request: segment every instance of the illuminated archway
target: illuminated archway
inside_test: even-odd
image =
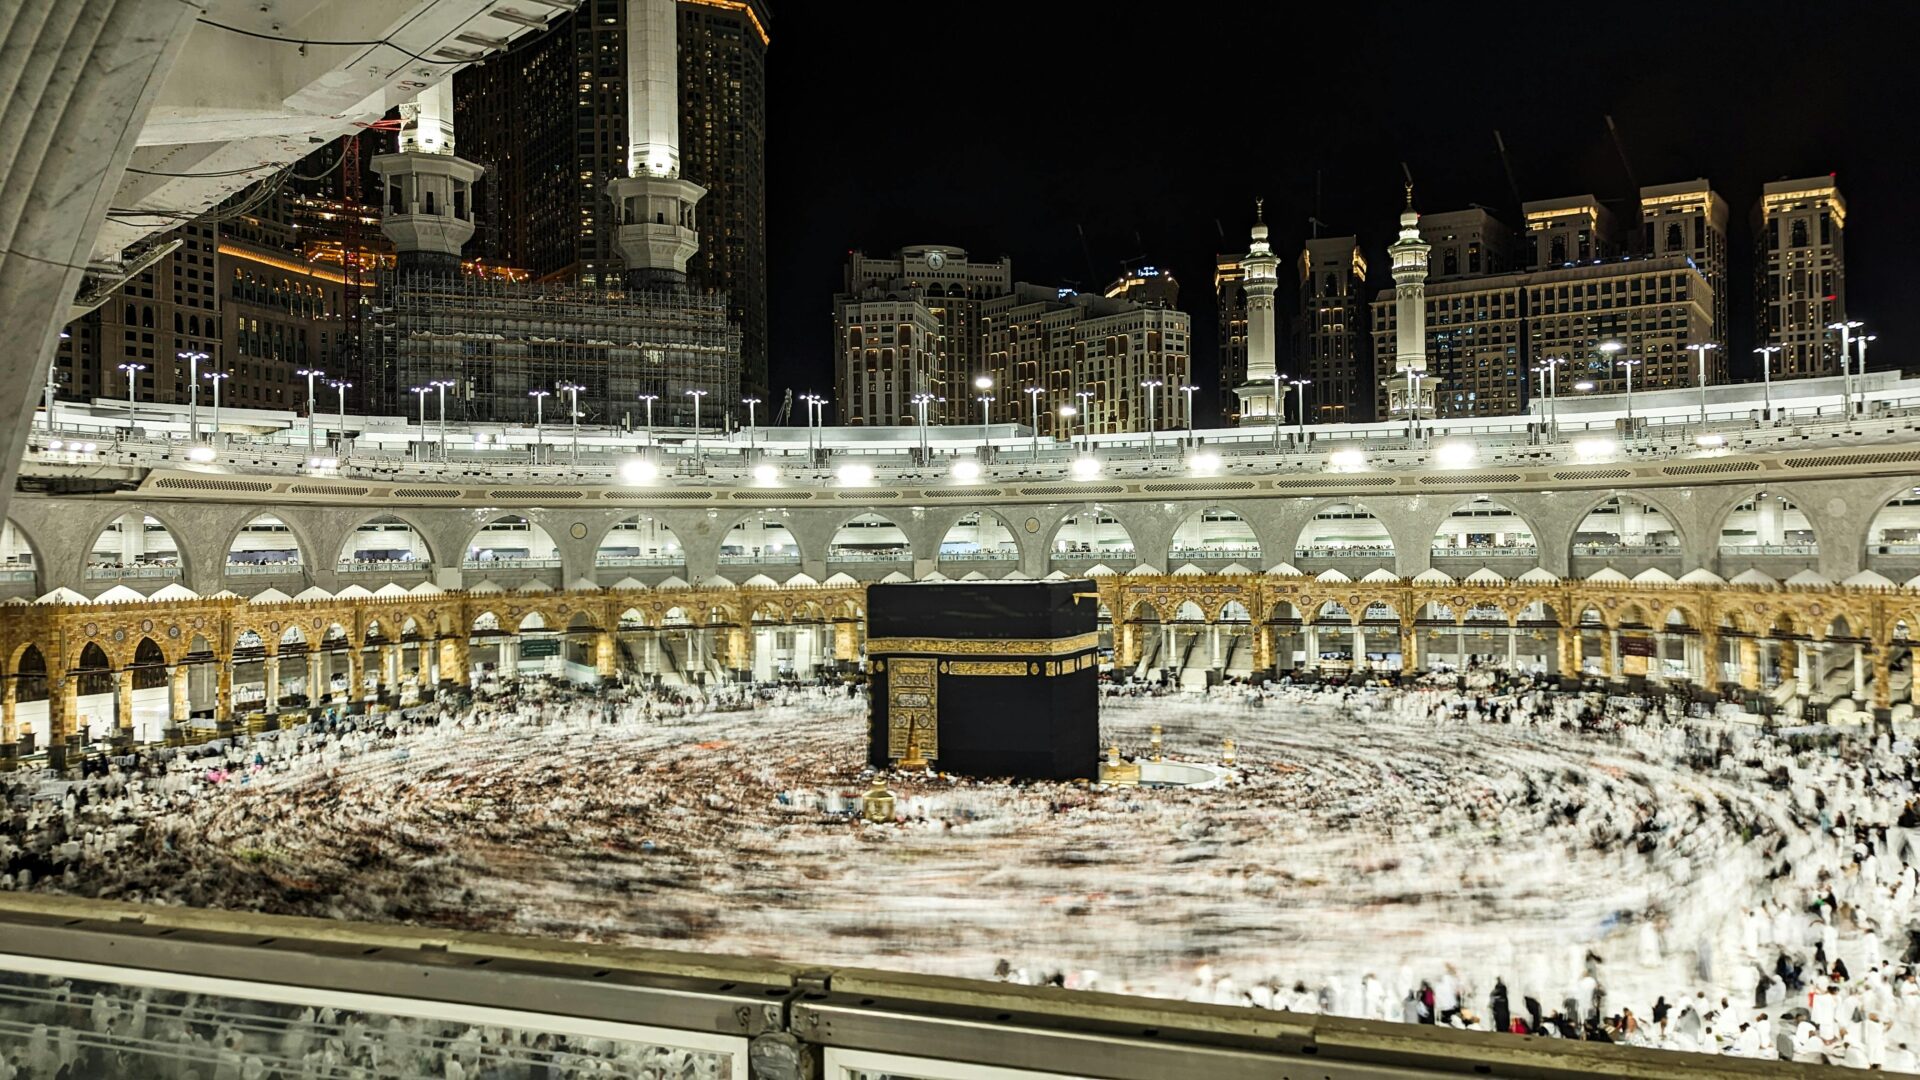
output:
[[[90,581],[139,580],[172,580],[182,576],[182,553],[174,536],[157,518],[139,511],[132,511],[114,518],[96,536],[89,549],[85,578]]]

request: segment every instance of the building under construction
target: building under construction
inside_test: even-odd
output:
[[[576,384],[582,423],[639,425],[646,413],[641,395],[652,395],[655,424],[690,425],[694,418],[694,391],[704,392],[701,422],[715,426],[738,398],[741,375],[741,330],[730,322],[725,297],[679,289],[639,290],[506,280],[465,273],[453,275],[404,267],[383,273],[365,335],[367,353],[361,368],[369,406],[383,412],[418,415],[412,389],[447,381],[446,405],[448,420],[532,423],[538,407],[549,422],[565,421],[571,400],[555,387]],[[437,397],[428,398],[428,417],[437,420]],[[540,390],[553,396],[536,406]]]

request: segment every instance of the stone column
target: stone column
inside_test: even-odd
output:
[[[1807,643],[1803,641],[1796,641],[1796,647],[1794,669],[1797,696],[1806,697],[1810,690],[1809,681],[1806,675],[1808,663],[1808,656]]]
[[[355,646],[347,651],[347,686],[345,699],[349,706],[364,700],[364,664],[361,649]]]
[[[1873,658],[1873,706],[1877,711],[1891,708],[1891,660],[1887,649],[1877,649]]]
[[[1702,657],[1701,680],[1704,687],[1711,689],[1717,687],[1724,679],[1720,660],[1721,650],[1720,635],[1715,631],[1703,630],[1700,635],[1700,643]]]
[[[1121,623],[1117,628],[1116,655],[1116,667],[1124,669],[1138,664],[1138,660],[1135,623]]]
[[[1351,628],[1351,640],[1352,670],[1357,673],[1366,669],[1368,664],[1364,631],[1364,627],[1356,622]]]
[[[1208,625],[1210,639],[1209,643],[1210,657],[1209,667],[1215,670],[1222,670],[1224,662],[1222,654],[1220,628],[1216,622]]]
[[[265,679],[265,702],[264,711],[271,716],[278,714],[281,693],[280,680],[280,659],[277,653],[269,653],[264,659]]]
[[[116,736],[130,739],[133,732],[133,681],[131,672],[126,670],[114,671],[115,687],[115,730]]]
[[[326,662],[323,654],[317,651],[309,651],[307,658],[306,694],[310,708],[316,708],[327,700],[328,694],[327,678],[323,673],[323,667]]]
[[[746,625],[730,627],[727,633],[728,665],[731,670],[744,673],[750,681],[754,666],[754,653],[755,637]]]
[[[1307,623],[1304,627],[1306,669],[1318,672],[1321,667],[1318,628],[1314,623]]]
[[[170,692],[170,702],[169,717],[171,724],[184,727],[190,723],[191,715],[191,707],[189,685],[189,665],[183,663],[172,666],[169,674]]]
[[[50,675],[49,680],[47,753],[49,768],[56,771],[63,771],[69,767],[70,758],[78,749],[79,737],[76,731],[77,696],[77,679],[64,675],[57,677]]]
[[[1399,625],[1399,642],[1402,659],[1400,671],[1404,674],[1413,674],[1419,670],[1418,655],[1419,641],[1417,632],[1411,620],[1403,618]]]
[[[1578,629],[1570,630],[1564,626],[1556,627],[1556,649],[1559,659],[1559,675],[1577,677],[1580,673],[1581,664],[1579,655],[1583,638]]]
[[[1606,653],[1607,671],[1610,677],[1618,679],[1622,677],[1624,673],[1623,659],[1620,654],[1620,637],[1618,629],[1611,629],[1608,633]]]
[[[17,677],[9,677],[0,678],[0,747],[10,747],[17,743],[18,737],[17,704]]]
[[[1517,627],[1510,623],[1508,627],[1506,667],[1509,672],[1518,671],[1518,632]]]
[[[842,663],[851,664],[857,660],[858,655],[855,624],[850,620],[834,623],[835,639],[835,660]]]
[[[1865,689],[1866,669],[1863,645],[1857,643],[1852,646],[1853,676],[1853,686],[1852,697],[1857,701],[1864,701],[1866,697]]]
[[[1464,673],[1469,664],[1469,657],[1468,634],[1464,622],[1456,623],[1456,641],[1458,658],[1456,667]]]
[[[233,670],[231,657],[217,658],[215,717],[216,724],[231,722],[233,715]]]
[[[468,655],[469,641],[463,636],[441,638],[439,646],[440,653],[439,672],[442,681],[458,686],[468,686],[470,661]]]
[[[613,633],[602,631],[595,636],[595,663],[597,676],[603,680],[612,679],[616,673],[616,659],[617,653]]]
[[[1743,637],[1738,640],[1739,685],[1745,690],[1755,690],[1761,687],[1761,679],[1759,649],[1758,644],[1753,638]]]

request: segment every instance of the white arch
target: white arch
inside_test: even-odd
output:
[[[941,541],[937,558],[941,560],[1018,560],[1020,552],[1016,536],[1012,528],[1002,516],[991,510],[979,509],[962,516],[946,532]]]
[[[264,571],[297,567],[305,562],[303,548],[287,522],[274,514],[260,514],[251,518],[237,529],[228,546],[226,561],[230,573],[235,567],[258,568]]]
[[[141,510],[131,510],[110,520],[94,538],[89,548],[87,563],[89,578],[170,578],[179,576],[184,560],[176,538],[159,519]]]
[[[1261,545],[1252,525],[1231,507],[1210,505],[1192,511],[1175,529],[1169,558],[1172,563],[1194,559],[1233,559],[1258,563],[1261,556]]]
[[[341,569],[423,569],[433,564],[432,552],[421,529],[406,518],[390,513],[383,513],[358,522],[349,530],[337,558]]]
[[[1321,505],[1302,527],[1294,544],[1296,558],[1328,557],[1369,557],[1392,558],[1395,553],[1391,534],[1383,520],[1359,503],[1337,501]]]
[[[559,565],[558,547],[544,528],[523,515],[507,513],[495,515],[481,525],[468,540],[462,555],[463,568],[484,569],[495,566],[515,566],[538,567]]]
[[[838,528],[828,544],[827,561],[889,562],[912,561],[912,544],[903,530],[889,518],[875,512],[867,512],[852,517]]]
[[[686,560],[685,552],[671,528],[659,519],[640,513],[617,522],[603,535],[595,552],[595,565],[601,567],[640,566],[682,566]]]
[[[1458,505],[1440,523],[1431,541],[1433,556],[1455,556],[1466,555],[1483,557],[1500,555],[1537,556],[1538,548],[1535,530],[1525,517],[1505,503],[1481,494]]]

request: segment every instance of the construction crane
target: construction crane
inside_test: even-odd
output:
[[[1524,202],[1515,175],[1509,154],[1505,145],[1502,133],[1496,128],[1493,133],[1495,141],[1514,202],[1516,207]]]
[[[1640,186],[1626,151],[1623,140],[1611,114],[1606,114],[1604,119],[1615,149],[1619,156],[1632,189],[1633,195],[1637,198]]]
[[[787,388],[784,393],[782,403],[769,426],[786,426],[790,420],[792,406],[794,398],[791,388]]]

